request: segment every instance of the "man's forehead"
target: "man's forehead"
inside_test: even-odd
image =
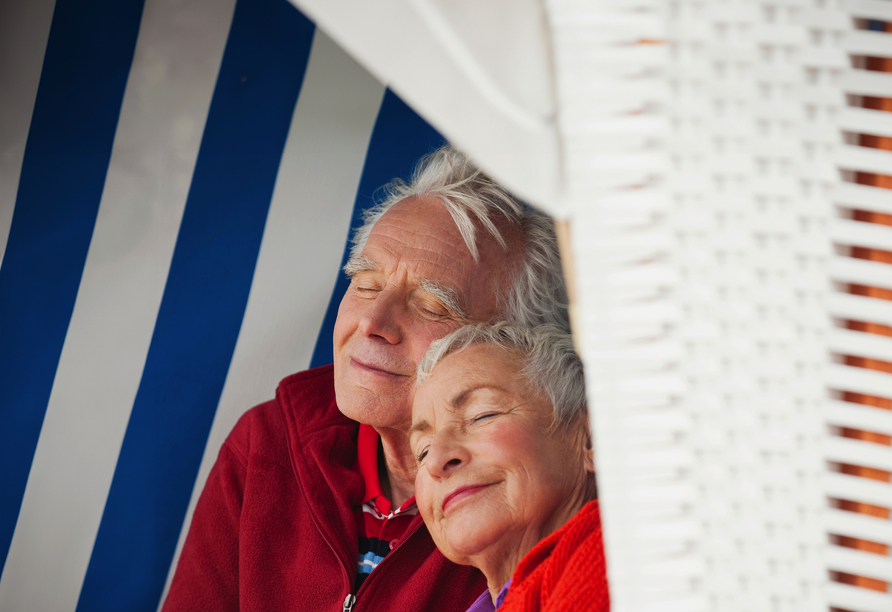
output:
[[[397,253],[403,250],[446,254],[450,259],[465,258],[474,260],[471,246],[466,239],[471,239],[467,228],[463,229],[439,197],[422,195],[409,197],[395,204],[383,214],[371,228],[367,242],[377,243],[379,247],[389,248]],[[476,229],[470,232],[475,235],[474,244],[479,248],[483,232],[477,226],[480,222],[473,222]]]
[[[453,311],[465,313],[465,320],[488,320],[498,315],[499,307],[494,296],[509,278],[516,259],[484,229],[478,228],[476,241],[480,257],[475,260],[455,220],[440,200],[432,197],[417,197],[401,201],[386,212],[373,227],[361,253],[377,264],[377,269],[388,275],[397,270],[408,272],[413,283],[419,284],[423,278],[425,290],[443,301],[452,301]],[[517,244],[516,240],[509,240],[509,245]]]

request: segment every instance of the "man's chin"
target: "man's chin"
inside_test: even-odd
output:
[[[386,428],[407,428],[411,420],[411,405],[406,397],[405,389],[389,389],[375,390],[349,385],[340,385],[336,384],[335,388],[337,405],[342,414],[351,419],[371,426],[377,429]],[[384,398],[389,399],[385,404]]]

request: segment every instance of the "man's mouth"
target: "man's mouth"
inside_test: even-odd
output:
[[[396,378],[403,378],[407,375],[390,370],[388,366],[382,365],[369,361],[362,361],[354,357],[351,357],[350,361],[352,365],[360,371],[369,373],[375,375]]]

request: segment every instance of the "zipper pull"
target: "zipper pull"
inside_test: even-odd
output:
[[[343,612],[351,612],[354,605],[356,601],[356,597],[352,593],[348,593],[344,601],[343,608]]]

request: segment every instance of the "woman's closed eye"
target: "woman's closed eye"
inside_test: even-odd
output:
[[[496,417],[499,413],[495,412],[487,412],[476,415],[471,419],[472,423],[477,423],[492,418]]]

